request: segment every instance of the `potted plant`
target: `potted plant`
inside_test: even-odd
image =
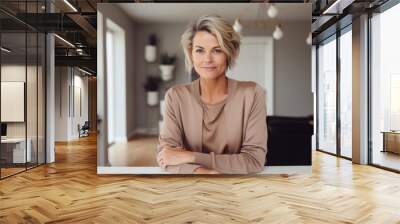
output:
[[[165,53],[161,55],[160,65],[159,67],[161,71],[161,76],[164,81],[167,81],[172,79],[173,77],[173,71],[175,67],[174,62],[175,64],[176,59],[176,55],[170,56],[166,53]]]
[[[156,59],[156,54],[157,36],[155,34],[151,34],[148,39],[147,45],[145,47],[145,60],[148,62],[154,62]]]
[[[159,92],[158,94],[159,85],[161,81],[159,77],[153,76],[148,76],[143,86],[146,91],[147,97],[147,104],[150,106],[154,106],[158,104],[159,98]]]

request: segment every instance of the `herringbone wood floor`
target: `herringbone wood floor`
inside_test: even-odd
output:
[[[95,137],[65,144],[56,144],[56,163],[40,167],[7,179],[0,181],[0,223],[178,223],[374,223],[400,223],[400,175],[368,166],[352,165],[350,161],[336,158],[316,151],[313,155],[313,175],[273,176],[148,176],[131,175],[97,176],[96,171],[96,146]]]

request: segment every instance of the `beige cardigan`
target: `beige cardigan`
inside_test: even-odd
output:
[[[264,166],[266,157],[267,135],[266,113],[265,96],[264,91],[260,86],[253,82],[245,82],[233,80],[228,78],[228,94],[224,110],[226,122],[226,137],[228,140],[229,154],[202,153],[202,125],[203,113],[200,95],[199,79],[185,85],[179,85],[169,89],[165,96],[165,109],[163,117],[164,123],[159,136],[159,141],[158,150],[165,146],[176,147],[180,147],[194,152],[195,160],[194,164],[184,164],[173,166],[167,166],[166,170],[171,173],[191,174],[199,166],[215,170],[221,173],[240,174],[256,173],[264,170]]]

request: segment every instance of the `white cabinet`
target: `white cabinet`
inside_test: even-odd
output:
[[[12,150],[12,163],[20,163],[31,162],[32,160],[32,155],[31,150],[32,146],[32,142],[30,138],[27,138],[27,149],[25,152],[25,138],[9,138],[5,139],[2,139],[1,142],[2,146],[6,146],[6,150]]]

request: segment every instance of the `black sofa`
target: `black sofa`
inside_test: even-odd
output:
[[[268,150],[266,158],[266,166],[290,166],[311,165],[312,138],[313,132],[313,116],[303,117],[295,117],[273,116],[267,116],[268,137],[267,148]]]

